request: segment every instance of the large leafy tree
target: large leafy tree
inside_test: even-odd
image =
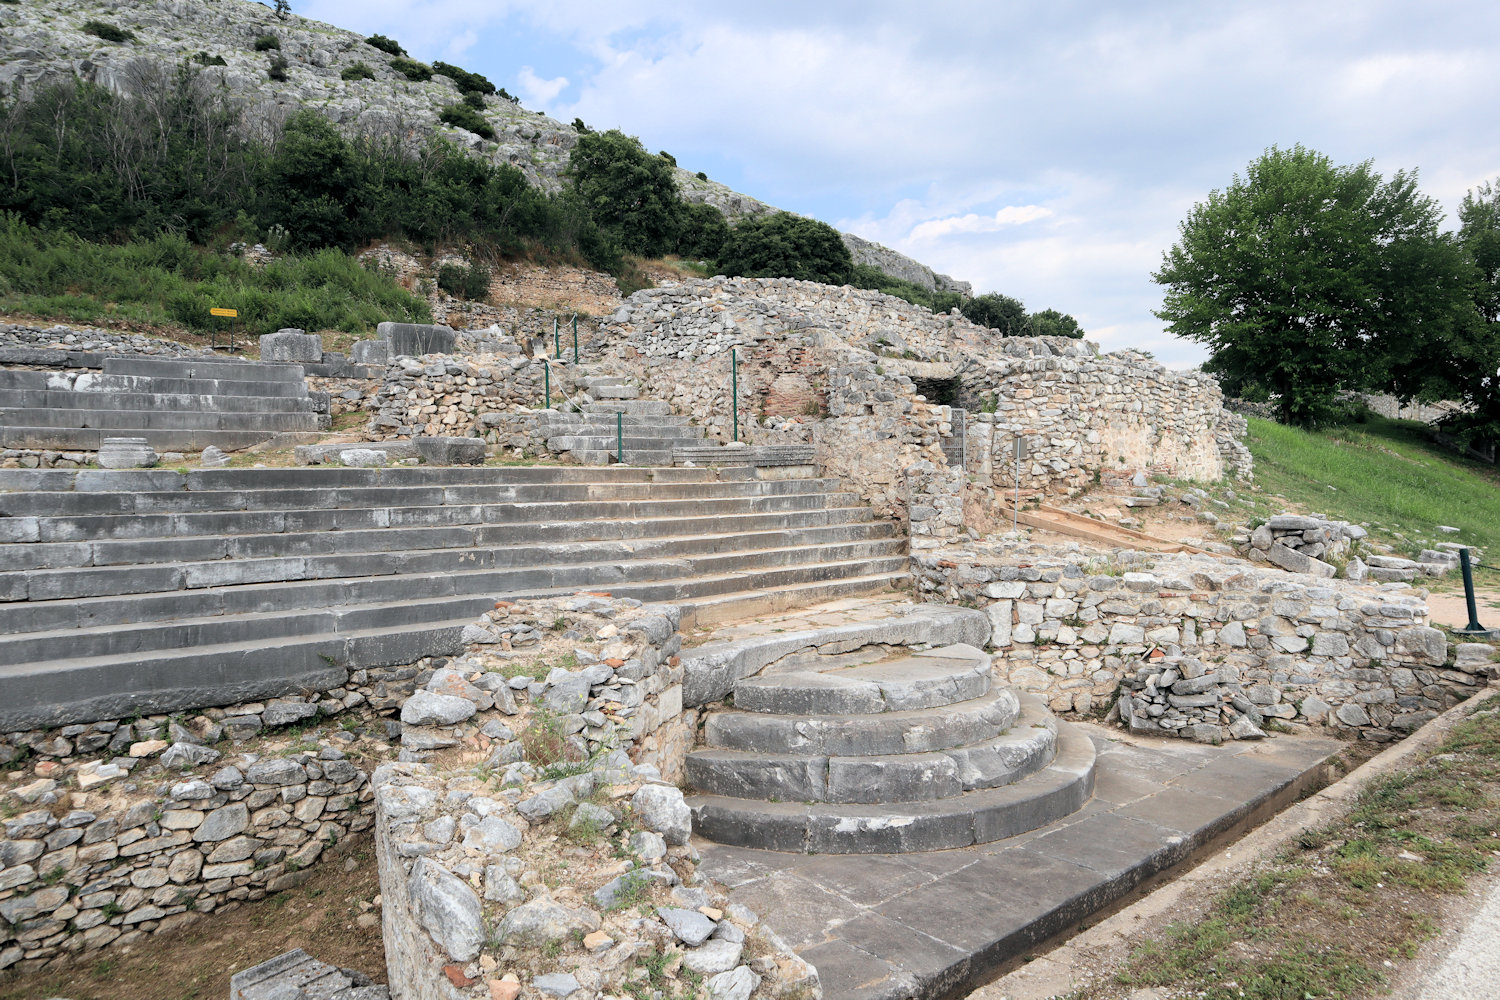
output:
[[[967,300],[960,305],[961,312],[973,322],[996,329],[1006,336],[1024,336],[1032,333],[1026,309],[1020,300],[998,293],[987,293]]]
[[[646,257],[661,256],[675,248],[683,210],[671,162],[647,152],[638,140],[617,130],[581,133],[567,167],[576,193],[601,228],[613,236],[623,251]]]
[[[1428,374],[1420,394],[1429,399],[1453,399],[1463,404],[1463,411],[1444,421],[1442,426],[1466,445],[1495,446],[1500,443],[1500,179],[1493,184],[1485,183],[1467,193],[1459,208],[1459,240],[1470,264],[1472,311],[1462,335],[1455,338],[1450,350],[1422,369]]]
[[[719,267],[728,276],[785,277],[837,285],[849,283],[854,270],[851,254],[837,231],[825,223],[787,213],[781,213],[743,220],[730,229],[720,254]]]
[[[1469,313],[1469,268],[1455,239],[1438,231],[1442,215],[1435,201],[1417,191],[1415,173],[1398,172],[1387,182],[1366,163],[1339,167],[1321,154],[1298,145],[1288,151],[1272,147],[1222,190],[1195,206],[1180,226],[1180,241],[1168,251],[1154,279],[1167,289],[1159,315],[1176,335],[1209,345],[1213,356],[1206,367],[1222,377],[1230,393],[1257,387],[1274,396],[1283,421],[1312,425],[1331,413],[1340,391],[1383,387],[1414,396],[1413,368],[1462,337]]]

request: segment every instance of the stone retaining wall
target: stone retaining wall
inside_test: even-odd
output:
[[[365,772],[341,750],[329,746],[308,750],[290,738],[257,745],[253,753],[224,753],[183,729],[175,742],[153,739],[121,744],[114,759],[93,758],[72,769],[42,759],[34,767],[42,775],[8,790],[0,862],[0,966],[28,970],[77,962],[76,954],[139,942],[148,934],[174,929],[225,906],[255,899],[303,883],[325,847],[371,827],[372,797]]]
[[[1219,712],[1240,689],[1260,720],[1326,726],[1385,741],[1410,731],[1480,686],[1489,667],[1470,653],[1452,660],[1444,634],[1428,624],[1425,594],[1398,583],[1378,588],[1258,568],[1239,560],[1124,552],[1101,558],[1070,550],[1026,545],[942,550],[912,556],[919,592],[931,598],[985,608],[991,618],[997,670],[1016,687],[1046,696],[1053,711],[1097,715],[1117,699],[1123,682],[1158,660],[1196,659],[1237,690],[1216,692],[1214,726],[1236,721]],[[1191,732],[1207,705],[1175,704],[1152,717],[1158,727]]]
[[[386,377],[368,407],[375,411],[365,431],[368,440],[398,439],[419,436],[487,436],[491,427],[502,427],[513,433],[516,427],[504,417],[543,408],[546,391],[542,361],[519,356],[501,357],[482,361],[453,356],[431,356],[425,359],[399,358],[388,367]],[[552,363],[554,406],[575,389],[570,364]]]

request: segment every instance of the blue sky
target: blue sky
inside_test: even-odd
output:
[[[1104,348],[1143,347],[1173,367],[1198,363],[1202,349],[1171,337],[1152,315],[1162,295],[1150,278],[1188,209],[1269,146],[1302,143],[1346,164],[1371,159],[1381,173],[1418,167],[1422,187],[1452,215],[1465,190],[1500,175],[1500,5],[1479,2],[1251,3],[1006,3],[784,2],[701,4],[559,0],[546,4],[495,0],[317,0],[293,4],[295,12],[359,32],[390,34],[419,59],[444,59],[479,72],[554,118],[622,130],[745,193],[884,243],[975,286],[1074,314]]]

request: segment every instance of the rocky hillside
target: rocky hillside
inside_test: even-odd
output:
[[[414,81],[393,66],[393,56],[367,43],[364,36],[294,14],[282,21],[268,6],[246,0],[57,0],[44,4],[0,4],[0,97],[51,79],[73,75],[125,93],[144,68],[188,62],[220,76],[227,87],[262,111],[274,123],[301,105],[313,107],[347,129],[412,139],[436,132],[491,162],[512,164],[542,189],[557,189],[578,135],[573,128],[497,95],[485,96],[482,114],[496,133],[493,140],[439,121],[441,110],[462,100],[457,86],[445,75]],[[926,287],[970,293],[970,287],[891,250],[848,234],[844,237],[856,261]],[[776,210],[770,206],[679,167],[676,176],[685,200],[710,203],[734,220]],[[116,42],[85,29],[94,21],[129,33]],[[270,68],[280,57],[285,80],[271,79]],[[275,48],[260,39],[274,37]]]

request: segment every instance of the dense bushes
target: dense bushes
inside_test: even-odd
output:
[[[993,328],[1008,336],[1020,336],[1029,335],[1029,321],[1023,304],[1018,299],[995,293],[990,293],[969,299],[960,305],[961,312],[972,322]]]
[[[344,68],[341,72],[341,79],[345,81],[366,80],[371,80],[375,78],[374,69],[362,60]]]
[[[0,209],[13,210],[28,223],[72,231],[93,241],[150,235],[168,227],[201,244],[241,219],[251,235],[275,224],[285,228],[291,249],[352,248],[382,236],[404,237],[429,245],[455,238],[486,245],[501,253],[518,253],[534,245],[555,253],[579,252],[595,266],[612,271],[619,263],[618,252],[572,195],[550,196],[528,185],[520,171],[471,159],[446,143],[435,143],[414,154],[402,153],[394,142],[347,138],[319,114],[306,109],[290,117],[275,145],[265,147],[242,138],[236,106],[208,80],[186,71],[133,80],[134,97],[119,97],[93,85],[70,83],[41,90],[0,117]],[[66,131],[49,127],[57,119],[70,122]],[[168,129],[153,127],[158,112]]]
[[[431,79],[433,74],[432,68],[426,64],[404,57],[398,57],[390,60],[389,65],[408,79],[417,82],[423,82]]]
[[[257,37],[253,44],[254,50],[258,52],[272,50],[278,50],[282,47],[277,36],[268,34]]]
[[[838,232],[825,223],[783,212],[764,217],[742,220],[730,230],[719,257],[719,269],[728,276],[785,277],[837,285],[847,283],[854,272],[851,255]]]
[[[432,65],[433,72],[450,78],[462,93],[475,93],[486,95],[497,93],[495,85],[482,75],[464,70],[454,65],[436,60]]]
[[[84,32],[109,42],[121,43],[135,39],[133,33],[126,29],[122,29],[115,25],[92,19],[85,22],[82,28]]]
[[[394,40],[380,34],[376,34],[365,39],[366,43],[392,56],[405,56],[406,52],[402,46]]]
[[[890,275],[870,265],[856,265],[849,283],[857,287],[876,290],[925,307],[935,313],[944,312],[961,305],[963,298],[957,293],[936,291]]]
[[[438,118],[445,123],[468,131],[488,139],[494,139],[496,134],[489,122],[474,108],[468,102],[446,106],[441,112]]]
[[[422,323],[431,319],[426,303],[398,286],[392,278],[367,268],[342,252],[329,250],[279,259],[264,267],[254,267],[237,258],[196,248],[182,235],[164,234],[119,245],[98,244],[68,233],[36,229],[9,212],[0,218],[0,310],[38,315],[59,315],[80,323],[107,319],[156,324],[176,323],[195,330],[213,329],[215,322],[208,311],[215,306],[238,309],[240,328],[252,335],[290,327],[361,332],[388,318]]]
[[[438,270],[436,282],[439,288],[461,298],[477,301],[482,301],[488,297],[491,274],[490,269],[481,264],[474,263],[467,266],[455,264],[444,264]]]

